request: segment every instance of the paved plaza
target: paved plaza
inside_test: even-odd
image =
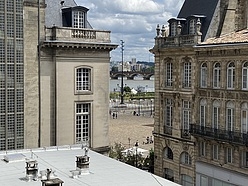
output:
[[[148,150],[153,149],[153,143],[150,143],[146,144],[147,140],[147,136],[148,137],[153,140],[152,134],[154,123],[154,118],[149,116],[135,116],[130,112],[120,112],[122,113],[118,113],[117,119],[113,119],[112,115],[111,117],[110,115],[109,136],[111,145],[114,146],[115,142],[120,143],[126,147],[126,148],[133,147],[137,139],[139,143],[139,147]]]

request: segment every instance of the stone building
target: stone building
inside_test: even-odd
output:
[[[31,0],[18,0],[14,1],[4,0],[0,0],[0,50],[1,54],[0,65],[0,97],[1,104],[0,115],[0,150],[29,148],[80,143],[88,143],[90,147],[100,152],[105,152],[109,150],[108,130],[109,84],[109,69],[110,51],[118,46],[110,42],[110,31],[94,30],[88,21],[87,16],[87,8],[76,4],[74,0],[61,1],[47,0],[41,0],[37,1]]]
[[[166,35],[165,26],[158,26],[154,46],[151,50],[155,57],[155,123],[154,130],[155,174],[184,185],[209,186],[222,186],[247,185],[248,151],[248,91],[248,61],[247,57],[248,35],[247,23],[248,19],[248,0],[185,0],[183,5],[177,17],[169,20],[169,35]]]

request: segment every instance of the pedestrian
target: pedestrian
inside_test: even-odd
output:
[[[115,117],[117,120],[117,113],[116,111]]]
[[[114,120],[115,118],[115,113],[113,111],[112,116]]]
[[[136,115],[136,111],[134,111],[133,113],[134,117]]]

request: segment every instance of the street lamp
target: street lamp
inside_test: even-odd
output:
[[[124,96],[123,94],[124,90],[123,83],[123,61],[124,47],[124,41],[123,40],[119,40],[121,41],[121,46],[122,60],[122,66],[121,71],[122,69],[121,74],[122,74],[121,77],[121,100],[120,104],[124,104],[123,100]]]
[[[135,166],[138,167],[138,166],[137,163],[138,165],[137,160],[137,156],[138,150],[137,150],[139,145],[138,141],[136,141],[135,146],[136,153],[135,156]]]

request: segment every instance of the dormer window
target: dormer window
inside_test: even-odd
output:
[[[86,8],[81,6],[76,6],[78,7],[63,8],[62,11],[62,16],[63,18],[62,23],[63,27],[83,28],[87,28],[87,11],[90,10]]]
[[[189,33],[190,35],[194,35],[196,32],[196,20],[195,19],[191,19],[189,22]]]
[[[176,36],[177,32],[176,34],[177,28],[177,23],[176,22],[172,22],[170,28],[170,35],[172,36]]]

